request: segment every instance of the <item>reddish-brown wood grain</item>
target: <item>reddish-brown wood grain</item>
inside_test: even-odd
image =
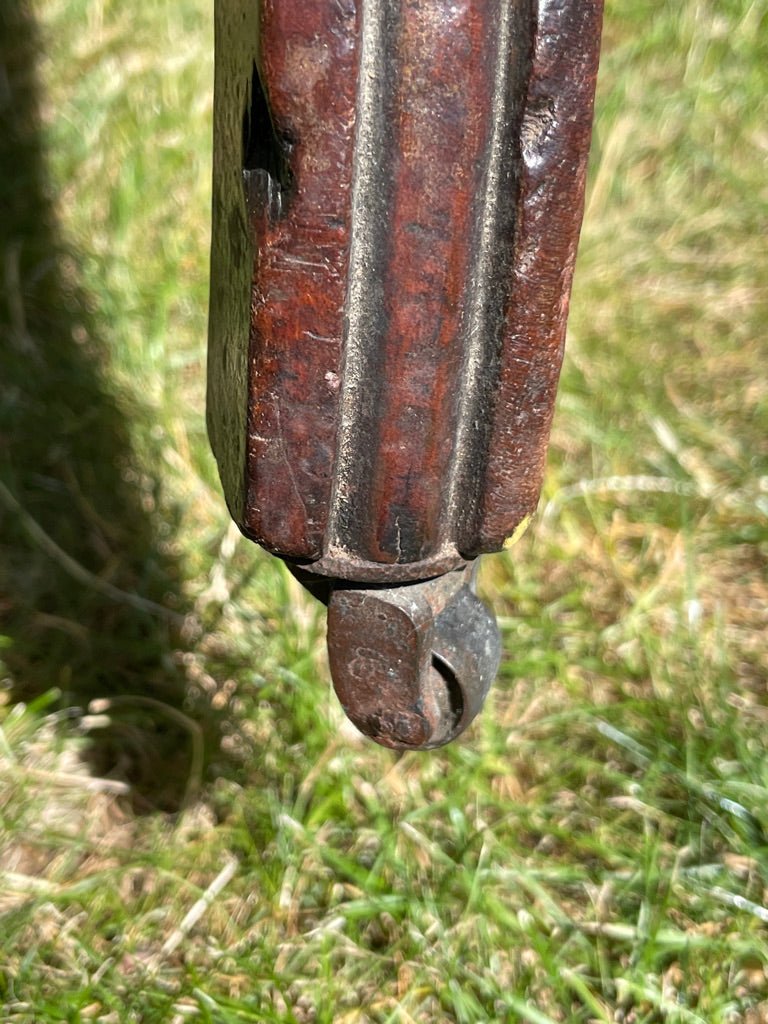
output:
[[[371,277],[371,288],[380,288],[378,324],[366,343],[372,347],[370,445],[360,445],[353,469],[359,512],[349,516],[346,544],[370,562],[418,562],[434,556],[449,541],[444,506],[454,458],[458,409],[457,397],[464,367],[463,306],[472,265],[475,204],[483,189],[483,157],[488,145],[492,119],[494,24],[495,3],[475,0],[404,0],[390,41],[391,82],[383,119],[387,127],[382,184],[387,190],[388,217]]]
[[[488,410],[491,426],[485,459],[480,462],[476,486],[477,515],[469,518],[459,543],[467,554],[499,550],[521,521],[535,510],[539,497],[562,357],[573,271],[582,216],[601,28],[602,3],[562,0],[538,0],[533,50],[520,135],[521,146],[508,305],[495,392]]]
[[[538,500],[561,359],[571,279],[581,217],[600,31],[601,0],[262,0],[254,26],[253,0],[220,0],[218,17],[227,19],[229,48],[242,10],[258,70],[250,103],[234,113],[228,108],[245,94],[235,81],[246,72],[241,51],[229,84],[218,68],[229,56],[217,48],[217,98],[220,122],[246,115],[242,152],[226,151],[244,170],[249,216],[215,199],[214,259],[242,252],[245,229],[253,258],[246,383],[233,400],[246,402],[246,437],[236,436],[243,418],[224,414],[227,367],[239,342],[216,324],[225,321],[227,296],[212,300],[210,422],[230,506],[246,533],[265,547],[318,573],[359,582],[422,579],[456,568],[482,551],[498,549]],[[234,497],[233,471],[242,461],[243,501]]]
[[[358,10],[351,0],[318,3],[268,0],[261,5],[259,70],[275,137],[267,140],[287,166],[286,179],[270,184],[277,193],[272,213],[255,210],[250,222],[255,234],[251,321],[245,530],[275,553],[310,560],[321,555],[332,486],[350,227],[350,198],[357,75]],[[254,125],[254,130],[270,131],[263,123]]]

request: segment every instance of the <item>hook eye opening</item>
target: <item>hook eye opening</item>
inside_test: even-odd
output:
[[[437,652],[433,651],[431,661],[431,669],[440,679],[445,696],[445,711],[451,723],[447,733],[446,741],[454,736],[464,714],[465,704],[462,690],[455,671],[448,661]]]

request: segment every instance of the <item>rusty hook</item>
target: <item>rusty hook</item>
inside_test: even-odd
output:
[[[328,648],[334,687],[346,714],[363,733],[384,746],[402,749],[428,749],[449,743],[469,725],[481,708],[500,661],[501,645],[495,619],[475,593],[476,564],[434,579],[386,587],[363,587],[338,583],[332,588],[328,616]]]

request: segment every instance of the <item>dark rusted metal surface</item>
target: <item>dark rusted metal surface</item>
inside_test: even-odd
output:
[[[601,0],[252,0],[218,0],[216,11],[214,211],[208,420],[229,506],[244,533],[315,580],[329,578],[329,647],[335,686],[350,717],[374,738],[389,745],[430,746],[445,742],[466,725],[474,687],[463,681],[450,700],[436,647],[447,616],[472,615],[479,604],[455,573],[483,551],[498,550],[534,510],[539,493],[559,371],[582,204],[600,30]],[[379,654],[361,656],[368,635],[377,637]],[[434,596],[452,592],[444,608]]]
[[[479,711],[498,668],[501,646],[494,618],[473,591],[470,567],[427,581],[396,587],[370,589],[338,585],[333,588],[328,613],[329,657],[335,690],[346,712],[357,728],[378,742],[391,747],[425,749],[446,744],[466,728]]]

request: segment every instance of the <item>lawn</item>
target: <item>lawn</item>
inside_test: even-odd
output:
[[[211,153],[212,5],[201,0],[3,0],[0,25],[0,1010],[2,1022],[291,1022],[297,1024],[553,1024],[765,1024],[768,1020],[768,351],[768,185],[768,8],[759,0],[610,0],[607,6],[590,180],[562,381],[541,508],[526,536],[509,552],[487,559],[481,583],[501,622],[506,657],[485,711],[460,741],[438,752],[398,756],[362,740],[345,723],[329,684],[322,612],[274,559],[247,543],[229,523],[205,433],[204,410]]]

